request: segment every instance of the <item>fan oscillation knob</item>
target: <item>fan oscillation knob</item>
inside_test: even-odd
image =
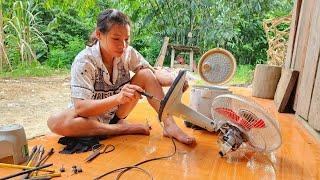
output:
[[[211,68],[210,64],[205,63],[204,65],[203,63],[202,70],[204,73],[205,73],[210,71],[211,69]]]

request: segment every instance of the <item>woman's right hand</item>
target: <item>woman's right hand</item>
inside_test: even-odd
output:
[[[142,98],[141,93],[138,92],[144,92],[144,90],[140,87],[136,85],[130,84],[125,84],[122,88],[120,92],[116,95],[117,97],[116,96],[117,101],[119,104],[123,104],[136,101]]]

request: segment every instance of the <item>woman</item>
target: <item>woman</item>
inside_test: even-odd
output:
[[[112,9],[107,9],[98,16],[94,42],[76,56],[71,69],[71,98],[72,96],[71,108],[61,113],[54,115],[48,119],[48,126],[52,132],[65,136],[83,136],[106,135],[135,134],[139,134],[150,135],[150,130],[147,125],[139,124],[127,124],[124,120],[137,103],[141,96],[140,92],[146,91],[161,100],[164,96],[162,86],[170,86],[174,79],[169,75],[164,76],[163,71],[154,70],[144,58],[135,49],[128,45],[130,37],[130,21],[128,17],[120,11]],[[195,139],[187,135],[177,126],[172,117],[164,120],[164,136],[171,136],[183,143],[188,144],[195,144]],[[159,103],[151,99],[147,99],[149,103],[157,112],[159,108]],[[129,71],[135,72],[135,75],[130,79]]]

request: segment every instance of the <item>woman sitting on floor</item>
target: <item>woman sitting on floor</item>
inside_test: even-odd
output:
[[[77,55],[72,65],[71,72],[71,107],[63,112],[51,116],[48,120],[48,126],[52,132],[65,136],[71,136],[75,137],[82,136],[107,135],[136,134],[150,135],[150,130],[147,125],[126,123],[125,119],[135,106],[141,97],[140,93],[145,91],[159,99],[165,97],[161,86],[170,86],[175,78],[169,74],[164,75],[164,71],[153,69],[140,53],[129,45],[130,33],[130,21],[128,17],[120,11],[112,9],[107,9],[98,16],[97,21],[94,40],[91,45],[87,47]],[[195,139],[186,134],[177,126],[172,117],[163,120],[165,129],[164,136],[171,136],[185,144],[195,144]],[[149,104],[158,112],[160,103],[152,99],[148,99]],[[133,71],[135,74],[131,79],[129,71]]]

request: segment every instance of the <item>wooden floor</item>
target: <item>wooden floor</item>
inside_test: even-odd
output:
[[[247,160],[230,163],[224,158],[220,158],[218,154],[217,134],[185,128],[181,119],[177,119],[178,124],[183,127],[187,133],[196,137],[197,141],[197,146],[191,147],[177,143],[177,154],[169,159],[150,162],[140,166],[149,171],[155,179],[177,180],[178,179],[309,179],[320,179],[320,143],[303,128],[294,118],[294,114],[280,114],[276,113],[273,101],[269,100],[253,98],[262,105],[278,119],[280,123],[283,143],[276,153],[275,172],[271,166],[263,166],[252,169],[247,166]],[[151,136],[130,135],[126,136],[111,137],[101,142],[104,144],[113,144],[116,148],[113,152],[101,155],[91,163],[85,163],[84,160],[89,153],[76,154],[72,155],[65,155],[57,153],[63,147],[57,143],[59,136],[51,134],[33,139],[28,141],[29,149],[38,144],[43,144],[47,150],[52,147],[57,151],[48,161],[54,163],[53,168],[58,169],[63,165],[67,170],[62,175],[61,179],[92,179],[108,171],[124,166],[129,166],[141,161],[151,158],[170,154],[173,150],[173,146],[170,139],[163,137],[161,127],[157,121],[155,112],[147,105],[146,100],[143,100],[128,118],[132,122],[144,122],[148,120],[152,126]],[[136,170],[131,170],[122,177],[124,179],[148,179],[148,177],[140,171]],[[250,90],[241,88],[233,88],[232,90],[237,94],[241,94],[246,96],[250,96]],[[74,165],[81,166],[84,172],[72,176],[71,167]],[[0,169],[0,177],[6,175],[17,172],[17,170],[5,169]],[[189,103],[188,94],[184,94],[184,102]],[[113,174],[103,179],[114,179],[116,175]]]

